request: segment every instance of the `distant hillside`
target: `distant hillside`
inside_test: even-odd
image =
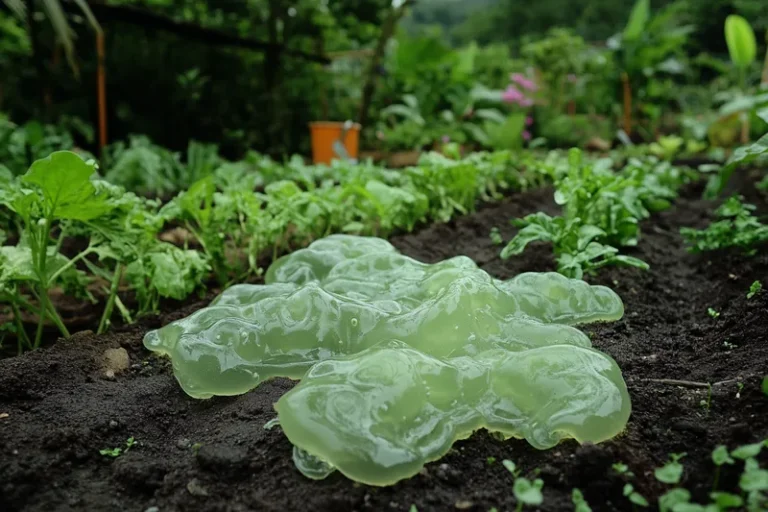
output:
[[[484,9],[497,6],[502,0],[418,0],[407,18],[402,23],[403,27],[412,32],[417,31],[422,27],[440,25],[448,35],[456,28],[468,20],[472,14]]]

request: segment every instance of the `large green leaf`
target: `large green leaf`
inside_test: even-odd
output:
[[[630,17],[623,33],[623,39],[626,41],[633,41],[637,39],[641,36],[646,25],[650,17],[650,0],[637,0],[631,12]]]
[[[722,168],[719,173],[711,178],[704,193],[704,197],[710,199],[714,198],[721,193],[733,173],[737,167],[751,163],[764,156],[768,156],[768,133],[750,145],[741,147],[735,150],[733,154]]]
[[[94,186],[90,180],[91,175],[95,172],[94,166],[88,164],[73,152],[61,151],[53,153],[48,157],[34,162],[28,171],[22,178],[23,183],[35,186],[40,190],[43,196],[43,209],[45,216],[54,219],[90,220],[100,216],[110,210],[111,206],[106,200],[106,196],[102,194],[97,194]]]
[[[730,15],[726,18],[725,25],[725,37],[731,59],[736,66],[743,69],[751,65],[756,58],[757,48],[755,35],[749,23],[742,17],[738,15]]]

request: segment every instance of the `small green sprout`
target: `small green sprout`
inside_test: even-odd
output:
[[[127,439],[125,444],[125,448],[119,447],[109,449],[105,449],[99,450],[100,454],[107,457],[116,458],[128,452],[136,443],[134,436]]]
[[[743,460],[748,460],[758,456],[765,444],[765,441],[756,443],[744,445],[735,449],[731,452],[731,456],[738,459]]]
[[[762,390],[765,395],[768,395],[768,376],[767,376],[763,378],[762,385]]]
[[[121,455],[122,451],[122,447],[115,447],[117,448],[107,449],[103,449],[99,451],[100,454],[104,456],[108,456],[114,458],[115,458]]]
[[[672,512],[680,509],[681,504],[690,504],[691,495],[688,490],[680,488],[674,488],[658,498],[659,508],[660,512]]]
[[[633,485],[629,483],[626,483],[623,489],[623,495],[628,498],[630,502],[636,505],[643,507],[648,507],[649,505],[648,501],[642,495],[635,491]]]
[[[514,478],[513,489],[513,493],[517,501],[516,512],[521,512],[523,505],[540,505],[543,501],[543,496],[541,490],[543,487],[543,480],[537,478],[532,481],[523,477],[519,477],[520,473],[513,461],[504,459],[502,463],[507,470],[511,473]]]
[[[737,387],[738,391],[737,392],[736,397],[738,400],[741,396],[741,393],[744,388],[744,384],[741,382],[737,382]]]
[[[538,478],[532,481],[526,478],[517,478],[513,485],[513,493],[518,502],[516,509],[517,512],[521,511],[524,505],[530,505],[534,506],[543,504],[543,496],[541,490],[543,486],[543,480]]]
[[[738,348],[738,345],[735,344],[727,340],[723,342],[723,345],[726,349],[731,350]]]
[[[418,508],[414,505],[416,504],[412,504],[409,509],[409,512],[418,512]]]
[[[492,243],[495,245],[499,245],[503,244],[503,239],[500,233],[499,228],[494,226],[491,230],[489,235]]]
[[[680,482],[683,472],[683,465],[678,461],[686,455],[686,453],[676,454],[670,454],[670,461],[668,462],[662,467],[655,470],[654,475],[657,480],[664,483],[676,485]]]
[[[725,492],[711,492],[710,496],[718,510],[729,510],[729,509],[743,506],[744,500],[740,496]]]
[[[713,308],[709,307],[707,311],[710,317],[714,318],[715,319],[719,317],[720,316],[720,312],[719,312]]]
[[[760,493],[763,491],[768,491],[768,470],[761,469],[756,459],[750,458],[745,461],[745,469],[740,478],[739,485],[742,490],[748,493]]]
[[[753,298],[756,295],[762,290],[762,286],[761,282],[756,280],[752,283],[746,296],[748,300]]]
[[[628,466],[621,462],[612,464],[612,468],[617,474],[621,475],[625,475],[631,478],[635,475],[630,471]]]
[[[582,492],[577,488],[572,489],[572,502],[574,506],[574,512],[592,512],[591,508],[585,499]]]
[[[712,452],[711,456],[712,460],[716,466],[712,490],[716,490],[718,486],[721,468],[724,465],[734,465],[734,459],[729,454],[727,447],[724,445],[718,445]]]
[[[496,458],[492,456],[488,456],[490,457],[487,457],[487,463],[490,465],[495,463],[496,459]]]

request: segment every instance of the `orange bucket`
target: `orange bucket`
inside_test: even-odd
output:
[[[332,160],[340,158],[334,150],[334,144],[340,139],[344,126],[344,122],[312,122],[310,126],[313,161],[316,164],[330,164]],[[356,159],[358,155],[359,139],[361,124],[355,123],[347,130],[343,144],[350,159]]]

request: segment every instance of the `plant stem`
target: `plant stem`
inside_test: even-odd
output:
[[[53,306],[53,305],[46,293],[44,298],[45,304],[47,311],[48,316],[53,322],[62,334],[64,338],[69,338],[71,335],[66,327],[63,322],[60,316]]]
[[[73,266],[79,261],[88,255],[93,253],[94,249],[89,246],[89,247],[71,259],[64,265],[57,270],[54,274],[52,274],[48,280],[48,287],[52,286],[56,279],[64,272]]]
[[[16,325],[17,333],[17,338],[18,356],[23,352],[23,348],[22,343],[26,344],[27,348],[31,349],[32,345],[30,340],[24,328],[23,324],[21,320],[21,313],[19,309],[16,301],[12,300],[11,302],[11,306],[14,317],[14,321]]]
[[[623,88],[623,103],[624,107],[623,128],[628,137],[630,136],[632,131],[632,92],[628,74],[624,71],[621,76]]]
[[[116,294],[115,299],[115,305],[118,309],[121,315],[126,323],[131,324],[134,322],[128,309],[122,302],[120,298]]]
[[[97,330],[97,334],[103,334],[107,328],[113,311],[119,285],[123,272],[123,266],[120,263],[115,270],[104,311]]]

